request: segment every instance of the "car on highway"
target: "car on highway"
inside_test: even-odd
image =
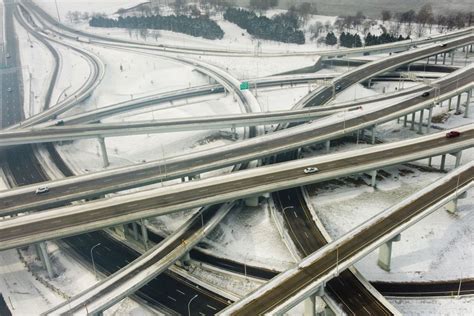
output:
[[[453,130],[455,131],[451,131],[447,133],[446,134],[446,138],[453,138],[458,137],[462,134],[458,131],[457,131]]]
[[[336,92],[337,91],[341,90],[341,85],[336,85],[335,88]]]
[[[55,126],[63,126],[64,125],[64,121],[63,120],[59,120],[55,122]]]
[[[7,90],[8,92],[12,92],[12,88],[10,86]]]
[[[37,195],[49,192],[49,188],[46,186],[40,186],[42,187],[38,187],[35,192],[36,195],[37,193]]]
[[[304,171],[305,174],[309,174],[314,173],[319,171],[320,170],[316,167],[307,167],[309,168],[305,168]]]
[[[442,47],[446,47],[447,45],[447,43],[441,43],[437,46]]]
[[[430,93],[428,92],[424,92],[424,94],[423,92],[421,96],[424,97],[428,97]]]

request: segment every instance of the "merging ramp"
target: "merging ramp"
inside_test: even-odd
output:
[[[340,238],[307,257],[294,268],[282,273],[260,288],[242,300],[222,311],[219,315],[261,315],[266,314],[281,315],[296,305],[309,295],[316,292],[317,288],[347,268],[382,244],[431,213],[450,200],[454,199],[468,189],[473,186],[474,176],[474,161],[455,170],[424,189],[416,193],[357,227]]]
[[[87,289],[77,295],[43,314],[47,315],[99,314],[124,298],[132,294],[151,280],[164,271],[177,260],[188,252],[218,224],[233,207],[234,203],[224,203],[226,204],[206,207],[202,209],[172,234],[160,243],[148,251],[131,263],[90,288]]]
[[[474,146],[474,123],[458,129],[462,135],[455,138],[447,138],[443,132],[404,141],[376,146],[371,148],[314,158],[310,158],[242,171],[220,176],[178,184],[86,203],[81,205],[70,206],[14,217],[0,222],[0,250],[12,248],[40,241],[61,238],[141,219],[205,205],[210,205],[253,196],[284,189],[318,182],[398,164],[443,154],[456,152]],[[316,165],[320,172],[307,174],[302,170]]]

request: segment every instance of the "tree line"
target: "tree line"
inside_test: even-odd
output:
[[[369,46],[383,44],[410,39],[410,36],[404,37],[402,35],[394,36],[385,32],[379,36],[373,35],[369,32],[364,39],[364,45]],[[351,48],[356,47],[362,47],[363,45],[361,38],[358,34],[353,34],[342,32],[339,37],[339,41],[340,46]],[[338,42],[337,38],[333,32],[328,32],[326,36],[325,41],[326,45],[336,45]]]
[[[238,8],[228,8],[224,14],[224,19],[235,24],[244,29],[250,34],[258,38],[288,43],[304,44],[305,40],[304,33],[299,28],[299,20],[297,16],[290,11],[286,13],[277,15],[271,19],[262,15],[259,16],[254,12]]]
[[[134,29],[146,29],[167,30],[186,34],[197,37],[202,37],[208,39],[219,39],[223,38],[224,32],[215,21],[211,20],[206,16],[192,17],[181,15],[170,15],[168,16],[154,15],[148,16],[136,16],[118,17],[117,19],[113,19],[100,16],[92,17],[89,21],[89,25],[93,27],[98,27]]]

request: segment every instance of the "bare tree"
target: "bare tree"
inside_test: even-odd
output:
[[[429,22],[433,20],[433,12],[431,4],[424,4],[420,9],[416,17],[416,21],[424,27],[426,24],[431,23]]]
[[[382,22],[385,23],[385,22],[390,20],[392,16],[392,15],[391,11],[387,10],[382,10],[381,12]]]
[[[323,24],[319,21],[311,25],[309,29],[311,34],[311,39],[317,39],[319,36],[321,32],[324,28]]]

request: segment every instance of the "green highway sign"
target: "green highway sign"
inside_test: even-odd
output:
[[[249,88],[249,83],[247,82],[242,82],[240,85],[240,90],[248,90]]]

